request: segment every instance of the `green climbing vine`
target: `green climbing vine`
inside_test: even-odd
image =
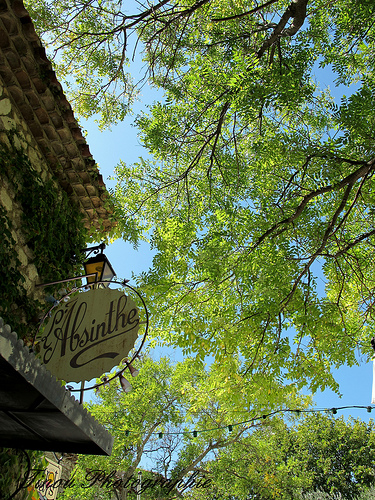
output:
[[[15,145],[16,132],[8,133],[9,145],[0,144],[0,176],[10,184],[15,194],[15,201],[19,204],[22,213],[21,226],[26,245],[33,252],[35,265],[39,275],[45,282],[54,281],[81,273],[82,249],[86,246],[87,234],[78,208],[69,201],[67,194],[57,187],[56,183],[51,179],[44,181],[41,176],[33,167],[28,157],[23,150]],[[16,242],[12,234],[13,225],[6,210],[0,206],[0,228],[4,236],[0,250],[0,259],[3,271],[3,278],[0,282],[0,311],[2,316],[22,338],[32,335],[32,323],[36,325],[40,304],[27,296],[24,286],[25,279],[20,271],[21,264],[15,251]]]
[[[37,451],[26,451],[4,448],[0,448],[0,492],[1,498],[7,499],[12,498],[12,494],[18,489],[21,488],[18,494],[17,498],[27,500],[31,498],[31,494],[27,491],[27,486],[30,482],[29,477],[35,477],[35,481],[39,478],[44,479],[44,471],[47,465],[43,452]],[[37,475],[34,470],[42,471]]]
[[[0,204],[0,231],[2,235],[2,242],[0,246],[0,260],[3,271],[0,283],[0,313],[4,320],[10,323],[15,330],[16,328],[20,336],[25,337],[27,333],[26,328],[26,324],[33,324],[33,318],[37,317],[38,305],[35,301],[30,300],[23,285],[25,279],[20,271],[21,264],[14,251],[16,243],[12,235],[12,224],[5,209]]]

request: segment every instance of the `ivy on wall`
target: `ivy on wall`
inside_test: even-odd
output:
[[[27,328],[25,323],[30,324],[35,323],[38,311],[38,302],[29,299],[23,286],[25,280],[20,271],[21,264],[14,250],[16,243],[11,233],[12,225],[5,209],[0,204],[0,231],[2,235],[2,239],[0,247],[0,258],[2,273],[2,277],[0,281],[0,314],[6,322],[11,324],[13,328],[17,330],[20,336],[25,337],[27,332]]]
[[[0,448],[0,498],[7,500],[11,500],[15,498],[19,500],[31,500],[32,492],[28,492],[27,485],[30,484],[29,477],[35,477],[34,484],[37,479],[44,479],[44,471],[47,465],[43,452],[37,451],[32,451],[14,450],[6,448]],[[34,471],[42,471],[38,474]]]
[[[33,167],[28,157],[23,150],[15,146],[16,131],[8,134],[10,145],[0,144],[0,176],[7,179],[15,194],[15,200],[19,205],[22,212],[21,225],[25,243],[34,255],[33,263],[36,267],[40,278],[45,282],[56,281],[77,274],[81,274],[82,250],[86,245],[87,235],[78,207],[74,206],[64,191],[52,180],[43,181],[40,175]],[[33,336],[32,326],[40,311],[40,303],[27,297],[24,285],[25,280],[20,271],[21,264],[15,251],[16,242],[12,235],[13,224],[7,212],[0,205],[0,229],[4,235],[0,250],[0,259],[3,277],[0,281],[0,310],[3,317],[22,338]]]

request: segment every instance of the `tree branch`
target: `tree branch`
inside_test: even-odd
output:
[[[245,12],[231,16],[220,18],[212,18],[211,21],[214,22],[219,22],[237,19],[250,15],[259,11],[275,3],[280,0],[269,0],[269,1],[255,8]]]
[[[308,204],[310,202],[318,196],[331,192],[337,191],[349,185],[353,185],[357,180],[373,171],[375,167],[375,158],[366,163],[362,163],[362,166],[347,176],[335,185],[330,185],[320,188],[309,193],[303,197],[301,202],[295,209],[292,215],[276,223],[261,235],[253,246],[252,250],[258,246],[268,237],[276,231],[279,227],[289,224],[295,220],[301,215]]]
[[[271,35],[268,39],[264,41],[261,47],[257,53],[257,57],[261,58],[266,50],[274,44],[278,40],[280,36],[291,36],[297,33],[297,32],[303,24],[306,17],[306,8],[308,0],[293,0],[284,13],[281,18],[278,24]],[[287,23],[291,17],[293,17],[293,21],[290,28],[284,30]]]

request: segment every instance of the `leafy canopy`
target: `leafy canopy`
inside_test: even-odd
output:
[[[165,357],[155,361],[147,355],[135,362],[140,371],[136,378],[128,377],[134,390],[125,394],[117,382],[102,386],[95,401],[88,404],[88,409],[115,437],[111,457],[81,455],[63,496],[65,500],[82,499],[89,500],[134,499],[138,471],[142,469],[143,496],[150,500],[179,498],[189,500],[240,500],[255,499],[307,500],[314,491],[336,498],[354,499],[365,488],[374,487],[375,431],[373,421],[350,420],[319,413],[303,413],[306,401],[298,397],[285,397],[290,408],[302,410],[288,413],[290,419],[284,421],[275,414],[263,419],[256,408],[246,408],[231,404],[229,395],[217,390],[215,366],[199,369],[192,358],[175,364]],[[185,487],[189,477],[197,477],[194,487]],[[198,487],[199,482],[205,482],[205,487]],[[280,401],[280,409],[285,401]]]
[[[144,497],[150,499],[184,497],[190,488],[183,489],[192,474],[204,482],[204,464],[210,462],[214,453],[241,440],[252,431],[256,423],[252,419],[259,417],[258,409],[243,406],[230,404],[226,393],[217,389],[217,375],[214,367],[207,369],[197,366],[192,358],[173,364],[166,357],[156,361],[143,355],[142,361],[135,362],[140,370],[138,377],[128,377],[126,369],[124,375],[130,379],[133,390],[125,394],[116,380],[108,386],[102,386],[96,400],[88,405],[89,412],[104,425],[114,438],[112,454],[108,457],[81,455],[71,479],[71,486],[64,491],[64,499],[107,500],[114,498],[126,498],[125,491],[129,492],[129,500],[136,497],[131,492],[139,470],[143,471],[142,482],[145,488]],[[304,408],[306,402],[301,398],[289,395],[289,405]],[[170,480],[176,483],[168,488],[162,487],[164,483],[154,484],[159,479]],[[246,406],[246,396],[241,403]],[[280,400],[280,407],[285,403]]]
[[[218,452],[216,458],[205,465],[205,469],[212,482],[209,489],[203,492],[191,492],[194,500],[213,498],[257,499],[306,500],[310,498],[328,498],[359,499],[360,492],[374,485],[373,463],[375,459],[373,445],[375,437],[373,420],[368,424],[360,420],[337,418],[318,413],[308,415],[291,425],[277,419],[265,422],[247,437]],[[313,496],[314,491],[320,491],[319,495]]]
[[[228,376],[235,366],[237,394],[250,389],[255,401],[262,390],[270,390],[270,400],[276,397],[274,383],[294,383],[314,390],[328,386],[337,390],[330,367],[356,363],[356,348],[369,355],[369,338],[373,334],[374,244],[374,106],[375,5],[372,0],[337,0],[329,4],[321,0],[270,0],[260,5],[248,0],[163,1],[139,5],[131,14],[122,1],[39,1],[31,6],[41,32],[58,51],[57,65],[77,81],[78,110],[84,114],[103,112],[103,124],[122,116],[131,99],[129,81],[123,70],[137,39],[145,66],[145,75],[166,97],[136,119],[142,140],[153,157],[128,167],[125,162],[117,167],[118,185],[115,191],[119,234],[133,243],[149,238],[156,253],[151,270],[138,278],[153,312],[153,334],[195,355],[199,363],[209,354]],[[331,71],[333,92],[318,81]],[[347,95],[339,101],[334,94],[343,90]]]

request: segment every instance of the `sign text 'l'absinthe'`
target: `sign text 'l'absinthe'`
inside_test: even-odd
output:
[[[101,376],[104,372],[108,372],[126,356],[133,347],[138,335],[139,323],[139,315],[135,302],[119,290],[106,289],[95,289],[82,293],[59,305],[50,318],[44,330],[41,340],[41,357],[48,370],[61,380],[78,382]]]

